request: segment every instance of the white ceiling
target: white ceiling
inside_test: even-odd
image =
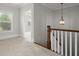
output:
[[[30,3],[0,3],[1,6],[4,6],[15,7],[19,8],[25,6],[29,4]]]
[[[60,9],[61,7],[60,3],[40,3],[43,5],[51,9],[52,10]],[[0,3],[0,5],[3,5],[13,7],[18,7],[19,8],[30,4],[28,3]],[[74,6],[78,6],[79,4],[79,3],[64,3],[63,8],[71,7]]]
[[[61,4],[59,3],[40,3],[43,5],[51,9],[52,10],[61,9]],[[63,9],[64,8],[75,6],[78,6],[79,4],[79,3],[64,3],[63,5]]]

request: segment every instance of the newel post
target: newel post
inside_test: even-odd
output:
[[[51,28],[49,24],[47,27],[47,48],[50,49],[51,49]]]

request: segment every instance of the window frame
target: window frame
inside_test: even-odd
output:
[[[5,30],[0,32],[1,33],[12,32],[13,30],[13,13],[9,11],[4,10],[0,10],[0,13],[7,13],[11,14],[10,20],[11,19],[10,21],[11,25],[11,29],[9,30]]]

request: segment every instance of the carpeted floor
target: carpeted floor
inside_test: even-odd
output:
[[[57,56],[57,54],[45,48],[33,43],[28,42],[24,39],[20,38],[14,38],[10,39],[0,40],[0,56]]]

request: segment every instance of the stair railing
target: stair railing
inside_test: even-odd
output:
[[[47,48],[50,49],[55,52],[59,54],[64,55],[63,52],[64,54],[63,50],[63,46],[65,46],[65,56],[67,56],[68,54],[68,36],[69,38],[69,54],[71,57],[72,55],[72,51],[73,47],[72,49],[73,45],[72,47],[73,42],[72,44],[72,39],[76,40],[74,41],[75,45],[75,52],[74,50],[75,54],[73,55],[77,56],[77,41],[78,37],[77,36],[79,35],[77,35],[79,32],[79,30],[65,29],[60,29],[52,28],[49,26],[46,27],[48,28],[47,31],[48,35],[47,38],[48,36],[47,43]],[[73,39],[72,32],[74,34],[74,38]],[[69,36],[68,34],[69,32]],[[64,42],[65,42],[65,43],[64,44]]]

